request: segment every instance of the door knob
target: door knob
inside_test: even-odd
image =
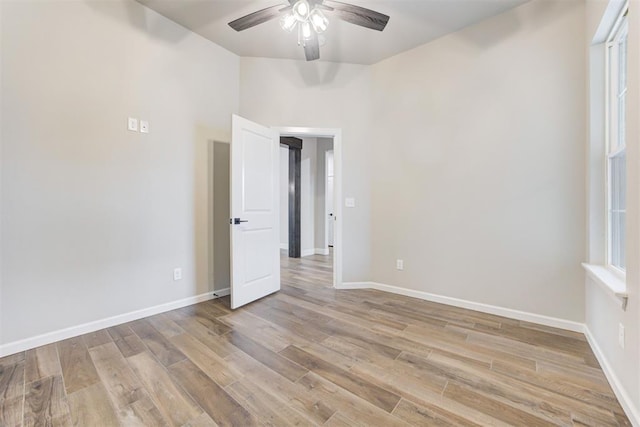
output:
[[[247,220],[242,220],[239,218],[233,218],[233,224],[236,225],[240,224],[241,223],[245,223],[249,221]]]

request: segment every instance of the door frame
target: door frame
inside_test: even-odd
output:
[[[335,218],[334,225],[333,271],[333,288],[339,288],[342,284],[342,228],[343,220],[341,199],[342,201],[342,130],[338,128],[289,127],[271,127],[277,132],[280,138],[289,136],[302,138],[307,137],[333,138],[334,164],[334,214]]]

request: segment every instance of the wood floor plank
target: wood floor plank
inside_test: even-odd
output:
[[[171,375],[198,403],[213,420],[220,426],[246,426],[257,425],[258,421],[254,416],[235,400],[194,364],[189,359],[175,364],[169,368]]]
[[[282,355],[347,390],[386,411],[391,412],[401,398],[397,395],[373,384],[348,371],[343,370],[294,346],[291,346],[281,352]]]
[[[214,319],[231,313],[232,311],[226,308],[214,300],[200,303],[178,309],[181,312],[185,314],[190,317],[197,317],[201,316],[208,317]]]
[[[167,316],[164,314],[157,314],[159,315],[152,316],[146,319],[151,325],[167,339],[180,334],[185,333],[183,329]]]
[[[417,374],[400,366],[394,366],[391,370],[367,364],[359,364],[353,367],[352,371],[374,383],[379,382],[384,384],[404,399],[423,408],[429,408],[431,412],[440,413],[452,413],[464,420],[463,424],[476,422],[482,425],[490,425],[494,426],[507,424],[474,409],[466,406],[454,400],[442,396],[442,392],[447,383],[443,378],[430,376],[423,373]]]
[[[124,357],[127,358],[146,351],[146,347],[137,335],[133,331],[128,324],[124,324],[113,327],[107,329],[108,332]]]
[[[0,358],[0,366],[5,366],[14,365],[21,362],[24,362],[26,357],[26,352],[22,351],[24,352],[20,352]]]
[[[103,426],[107,427],[114,426],[119,426],[120,422],[115,410],[112,406],[106,391],[101,383],[97,383],[68,394],[68,399],[73,426]]]
[[[433,370],[454,381],[490,394],[494,397],[513,404],[544,417],[557,420],[562,423],[568,423],[571,413],[589,414],[592,419],[602,420],[606,424],[611,417],[611,411],[541,388],[531,387],[508,375],[493,372],[479,371],[457,360],[439,356],[432,360],[425,361],[408,354],[401,357],[408,359],[412,364],[419,365],[422,369]]]
[[[602,393],[606,395],[611,395],[612,391],[604,375],[601,371],[596,374],[592,372],[586,372],[565,367],[561,367],[542,362],[536,364],[536,372],[543,377],[548,377],[560,382],[570,383]]]
[[[439,339],[437,335],[431,335],[428,331],[422,330],[423,331],[407,328],[400,334],[406,338],[424,344],[433,351],[438,351],[448,355],[457,355],[458,358],[467,360],[471,363],[475,363],[485,365],[490,365],[495,362],[508,364],[535,371],[537,366],[535,360],[510,354],[506,352],[473,344],[467,341]]]
[[[339,412],[337,412],[323,425],[326,427],[349,427],[353,425],[353,423],[350,419],[343,415]]]
[[[67,394],[70,394],[83,388],[88,387],[99,382],[100,380],[94,366],[85,343],[81,336],[57,342],[57,348]]]
[[[190,421],[183,426],[184,427],[215,427],[219,425],[213,421],[209,415],[207,413],[203,412],[200,416]]]
[[[269,394],[278,398],[311,420],[310,424],[322,425],[337,411],[315,396],[305,387],[298,383],[293,383],[280,375],[269,369],[265,369],[264,366],[242,351],[238,353],[230,356],[226,359],[235,366],[241,367],[245,369],[245,378]]]
[[[201,323],[216,334],[218,335],[222,335],[232,329],[229,326],[223,323],[219,319],[222,317],[231,314],[229,311],[224,310],[210,301],[206,303],[196,304],[195,306],[187,307],[165,314],[174,321],[185,319],[194,319]],[[171,315],[174,315],[173,319]]]
[[[312,343],[295,345],[299,348],[344,370],[349,370],[353,365],[359,361],[360,350],[363,354],[367,352],[362,349],[358,349],[351,352],[345,351],[327,342],[333,338],[331,337],[321,343]]]
[[[482,425],[442,409],[434,405],[428,408],[414,403],[403,398],[396,407],[393,412],[394,415],[411,425],[417,426],[421,425],[438,426],[452,426],[450,425],[473,427]]]
[[[327,338],[329,335],[319,329],[317,325],[307,324],[297,319],[293,315],[280,311],[274,309],[267,306],[256,305],[252,305],[246,310],[257,316],[276,324],[306,340],[316,342],[320,342]]]
[[[529,385],[534,386],[539,389],[547,390],[571,398],[579,400],[587,404],[596,406],[608,410],[618,403],[614,395],[608,390],[604,391],[597,388],[586,387],[580,384],[579,379],[576,383],[566,382],[562,380],[563,376],[542,374],[540,373],[514,367],[507,368],[503,365],[494,364],[492,370],[502,373]]]
[[[448,322],[445,320],[440,319],[422,310],[421,311],[413,310],[401,304],[388,303],[375,303],[371,301],[365,301],[366,306],[378,313],[384,312],[388,316],[390,316],[407,321],[407,319],[415,321],[412,324],[431,325],[437,327],[442,327],[446,326]]]
[[[140,381],[142,382],[153,401],[160,411],[163,417],[173,425],[180,426],[199,416],[202,411],[189,395],[180,387],[175,383],[162,365],[158,362],[147,352],[143,352],[126,359]]]
[[[296,381],[309,371],[296,363],[277,353],[275,353],[258,343],[237,332],[233,331],[225,335],[229,342],[261,363],[276,372],[293,382]]]
[[[16,363],[4,365],[0,365],[0,399],[6,400],[24,396],[25,384],[25,363],[24,359]]]
[[[303,416],[292,407],[259,387],[248,378],[245,378],[236,382],[225,389],[234,399],[242,404],[257,419],[262,423],[275,426],[299,426],[312,424],[312,420]]]
[[[23,426],[24,410],[24,397],[22,394],[21,396],[12,398],[0,398],[0,426]]]
[[[197,316],[195,319],[202,324],[209,330],[213,332],[218,335],[223,335],[232,330],[228,325],[220,321],[221,317],[213,319],[201,316]]]
[[[234,330],[249,336],[253,336],[264,346],[275,352],[278,352],[290,345],[295,344],[307,343],[309,341],[297,335],[278,325],[254,315],[246,311],[238,311],[234,313],[220,318],[221,321],[228,325]]]
[[[72,425],[71,415],[61,374],[42,378],[28,384],[27,387],[24,406],[24,424],[27,426],[41,426],[45,425],[66,426]]]
[[[313,372],[310,372],[297,382],[306,388],[315,398],[321,401],[328,407],[333,408],[343,416],[348,419],[350,425],[365,426],[406,426],[407,424],[398,418],[393,416],[387,411],[369,402],[358,395],[345,389]]]
[[[201,342],[187,334],[182,334],[170,338],[171,342],[179,349],[197,366],[219,385],[225,387],[243,377],[241,372],[229,366],[226,361]]]
[[[28,383],[42,379],[49,376],[62,375],[56,344],[54,343],[26,351],[25,380]]]
[[[221,357],[226,357],[235,352],[240,351],[227,341],[226,338],[220,336],[206,327],[195,319],[186,319],[177,322],[186,332],[201,342]]]
[[[149,397],[145,397],[136,401],[123,411],[126,415],[119,415],[123,425],[128,426],[132,425],[149,426],[168,426],[169,424],[164,418],[160,411]]]
[[[148,395],[114,342],[109,343],[94,347],[89,352],[95,367],[115,408],[119,410],[125,409],[130,405],[137,401],[145,398]]]
[[[94,332],[83,335],[82,337],[88,349],[108,343],[112,342],[112,338],[106,329],[102,329]]]
[[[0,370],[0,426],[15,426],[13,425],[21,426],[24,418],[25,373],[25,354],[22,352],[13,357],[9,356],[1,359]]]
[[[467,342],[488,348],[500,350],[518,356],[548,362],[553,364],[557,364],[571,366],[581,366],[584,362],[584,358],[572,354],[557,352],[547,348],[541,348],[534,345],[514,340],[496,335],[486,334],[475,332],[470,332],[467,339]]]
[[[547,420],[528,413],[484,394],[463,386],[457,384],[451,380],[445,389],[444,396],[452,399],[465,405],[492,416],[512,425],[541,426],[551,426],[555,424]]]
[[[349,307],[345,304],[339,306],[340,309],[333,308],[330,304],[321,306],[297,299],[286,294],[278,293],[275,297],[290,304],[294,304],[315,311],[322,313],[333,319],[337,319],[346,322],[365,328],[373,330],[382,326],[389,330],[401,331],[407,327],[407,323],[399,320],[392,320],[377,316],[366,310],[353,310],[353,306]]]
[[[185,360],[185,356],[146,320],[142,319],[131,323],[131,328],[158,360],[166,367],[180,361]]]
[[[384,384],[384,386],[398,395],[408,398],[419,398],[430,399],[434,394],[441,394],[446,386],[448,379],[433,372],[427,372],[420,370],[408,365],[397,363],[387,361],[383,363],[372,363],[363,361],[358,363],[351,368],[351,372],[376,384]]]

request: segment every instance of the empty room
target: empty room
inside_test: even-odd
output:
[[[0,0],[0,426],[431,426],[640,426],[640,0]]]

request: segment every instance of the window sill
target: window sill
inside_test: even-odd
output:
[[[615,297],[617,301],[621,303],[622,309],[626,311],[626,307],[628,299],[628,295],[625,281],[620,277],[602,265],[598,265],[582,263],[582,265],[592,279],[606,290],[611,296]]]

